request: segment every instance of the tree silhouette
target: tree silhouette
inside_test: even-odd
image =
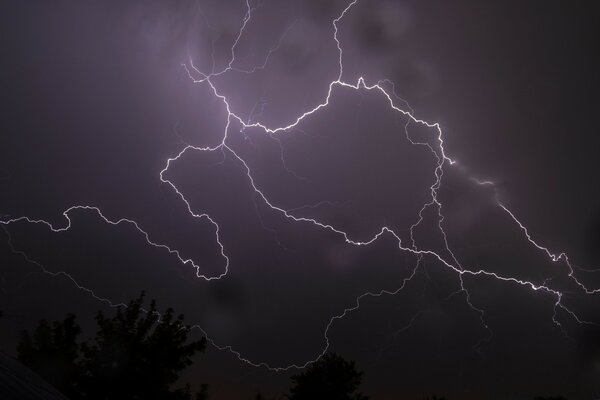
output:
[[[76,363],[78,356],[78,350],[77,337],[81,334],[81,329],[75,322],[75,315],[69,313],[63,321],[56,321],[51,324],[45,320],[40,321],[32,336],[26,331],[22,332],[20,342],[18,346],[18,359],[35,371],[49,383],[69,397],[75,395],[73,382],[77,381],[78,370]]]
[[[72,399],[104,400],[145,399],[188,400],[194,397],[189,385],[175,390],[170,390],[180,373],[192,363],[192,355],[205,349],[206,339],[187,343],[190,330],[183,322],[183,315],[175,316],[174,310],[169,308],[160,316],[157,310],[156,303],[152,301],[148,310],[143,310],[144,296],[143,292],[138,299],[130,301],[127,307],[119,307],[113,317],[107,317],[102,311],[98,312],[96,319],[99,328],[94,339],[78,346],[77,339],[81,331],[75,322],[75,316],[70,313],[64,321],[51,324],[42,319],[32,337],[24,331],[18,348],[19,359]],[[207,386],[203,385],[194,398],[207,399]]]
[[[314,363],[304,372],[291,378],[293,385],[290,391],[291,395],[287,397],[291,400],[303,400],[307,399],[318,400],[368,400],[368,397],[363,395],[357,391],[360,385],[363,373],[356,370],[353,360],[349,362],[333,353],[324,355],[321,359]]]

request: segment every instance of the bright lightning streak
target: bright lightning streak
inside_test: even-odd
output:
[[[197,277],[208,281],[221,279],[229,273],[229,259],[219,238],[219,224],[207,214],[194,212],[190,203],[174,183],[164,176],[171,166],[188,151],[210,152],[219,150],[232,156],[240,162],[255,193],[266,206],[295,223],[306,223],[338,234],[349,244],[357,246],[368,246],[386,234],[396,240],[400,250],[417,256],[417,262],[411,272],[395,290],[362,293],[354,302],[340,313],[331,317],[325,328],[323,335],[325,345],[316,357],[303,363],[277,367],[266,363],[249,360],[230,346],[218,345],[199,325],[193,326],[200,330],[217,349],[230,351],[242,361],[257,367],[262,366],[274,371],[303,368],[319,359],[330,348],[329,331],[333,324],[360,308],[361,301],[366,298],[397,294],[403,290],[416,274],[423,257],[431,257],[456,274],[460,287],[447,298],[463,292],[467,306],[479,316],[482,326],[490,333],[476,344],[476,350],[484,342],[491,339],[492,331],[486,323],[484,311],[472,303],[470,294],[464,283],[464,276],[489,278],[546,293],[554,298],[552,321],[566,334],[564,329],[557,317],[557,310],[562,310],[579,324],[595,324],[584,320],[562,303],[563,293],[550,287],[547,280],[540,284],[487,271],[482,268],[469,269],[462,266],[450,247],[443,225],[442,203],[438,199],[438,191],[441,186],[445,165],[453,166],[456,162],[446,155],[441,126],[437,123],[432,123],[416,118],[414,112],[407,103],[396,94],[394,84],[387,80],[381,80],[374,84],[369,84],[360,76],[355,83],[344,81],[343,49],[338,36],[338,25],[360,0],[352,0],[332,22],[333,36],[338,52],[338,75],[336,80],[330,82],[325,99],[310,110],[302,112],[297,118],[287,125],[270,127],[256,120],[252,113],[246,121],[233,111],[226,96],[221,93],[213,81],[214,77],[223,76],[231,71],[249,74],[265,68],[272,54],[277,51],[294,24],[288,26],[278,43],[270,49],[263,63],[247,70],[236,67],[236,49],[256,9],[246,0],[246,11],[240,28],[231,48],[231,57],[225,68],[215,73],[214,52],[212,72],[205,74],[195,67],[192,59],[182,65],[189,77],[195,84],[207,84],[214,96],[221,101],[227,113],[226,122],[221,142],[213,147],[198,147],[187,144],[176,156],[169,158],[159,175],[161,182],[171,187],[185,205],[191,217],[207,221],[215,227],[215,237],[225,263],[224,270],[219,274],[210,277],[201,273],[201,266],[188,258],[184,258],[178,250],[152,240],[150,235],[136,222],[130,219],[109,219],[98,207],[78,205],[69,208],[62,213],[67,222],[63,227],[56,227],[44,220],[22,217],[0,220],[0,224],[7,226],[18,223],[43,224],[54,232],[62,232],[71,228],[71,213],[75,211],[88,211],[96,213],[105,223],[112,225],[132,225],[145,239],[150,246],[165,250],[183,264],[195,267]],[[437,161],[434,171],[435,181],[430,187],[430,200],[422,206],[416,222],[410,228],[411,245],[404,245],[398,234],[386,226],[381,227],[378,233],[366,241],[356,241],[347,232],[313,218],[295,216],[294,212],[302,208],[311,208],[333,203],[324,201],[315,205],[286,210],[274,204],[256,184],[251,170],[246,161],[227,144],[228,134],[233,122],[239,123],[242,131],[248,128],[256,128],[273,137],[296,128],[304,119],[314,116],[328,107],[333,90],[338,87],[347,88],[357,91],[375,91],[387,100],[390,109],[408,118],[405,128],[406,137],[411,144],[427,146]],[[437,227],[442,236],[446,251],[450,256],[450,262],[434,251],[419,249],[414,237],[414,231],[424,220],[423,214],[430,206],[437,209]],[[530,244],[547,255],[553,262],[564,261],[569,270],[568,277],[588,295],[599,293],[600,289],[589,289],[575,277],[572,266],[566,253],[556,254],[534,241],[524,224],[504,205],[496,199],[497,205],[504,210],[518,226]],[[14,248],[8,230],[10,247],[14,253],[22,256],[25,260],[38,266],[43,272],[56,276],[64,276],[73,282],[78,288],[87,292],[95,298],[112,306],[118,306],[109,300],[98,296],[91,290],[82,286],[70,275],[64,272],[52,272],[20,250]],[[408,128],[411,123],[418,124],[437,131],[437,147],[425,142],[417,142],[409,137]],[[477,184],[495,187],[494,182],[468,177]],[[398,334],[409,328],[422,312],[418,312]],[[406,108],[399,107],[395,100],[402,102]]]

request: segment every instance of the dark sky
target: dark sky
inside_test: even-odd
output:
[[[572,400],[600,397],[600,329],[583,321],[600,323],[600,185],[596,174],[600,139],[596,119],[600,108],[600,7],[595,2],[520,2],[360,0],[338,22],[338,39],[343,51],[343,82],[356,85],[359,77],[383,90],[333,86],[327,104],[288,130],[268,133],[254,122],[271,128],[292,124],[327,98],[330,83],[339,77],[338,53],[332,23],[350,3],[336,0],[250,1],[252,12],[239,36],[248,9],[245,1],[0,1],[0,350],[13,354],[20,329],[31,329],[40,318],[57,319],[74,311],[88,331],[93,329],[93,314],[135,297],[144,288],[159,304],[183,313],[219,346],[231,346],[234,352],[210,347],[184,377],[195,384],[210,383],[213,399],[250,398],[258,390],[275,395],[287,390],[288,378],[298,369],[276,372],[272,368],[302,365],[316,358],[327,347],[356,362],[365,372],[363,390],[375,399],[420,398],[423,394],[444,393],[451,399],[530,399],[533,395],[568,395]],[[62,213],[73,206],[97,206],[108,223],[95,210],[71,209],[68,231],[52,232],[47,225],[8,220],[23,217],[47,222],[57,229],[68,225]],[[439,159],[446,155],[441,186],[435,191],[443,219],[430,203]],[[555,262],[534,244],[500,203],[526,227],[532,240],[556,254],[567,252],[571,268],[563,258]],[[384,91],[413,118],[441,125],[443,148],[435,129],[392,109]],[[385,227],[378,239],[362,247],[346,241],[369,242]],[[202,74],[217,73],[201,84]]]

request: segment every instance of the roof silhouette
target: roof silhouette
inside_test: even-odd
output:
[[[0,351],[0,398],[7,400],[66,400],[68,399],[34,372],[15,359]]]

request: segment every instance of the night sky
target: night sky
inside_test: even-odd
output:
[[[0,311],[0,350],[15,355],[20,330],[33,328],[41,318],[60,319],[68,312],[76,313],[85,331],[93,333],[95,312],[134,298],[143,290],[161,306],[183,311],[196,339],[206,334],[213,344],[182,377],[196,386],[209,382],[212,399],[250,398],[259,390],[271,396],[287,391],[290,376],[328,349],[354,361],[365,373],[362,390],[374,399],[415,399],[438,392],[452,399],[528,399],[536,395],[563,395],[575,400],[600,398],[600,327],[600,250],[599,113],[600,107],[600,8],[597,2],[360,0],[354,4],[340,0],[185,0],[173,1],[143,0],[0,0]]]

